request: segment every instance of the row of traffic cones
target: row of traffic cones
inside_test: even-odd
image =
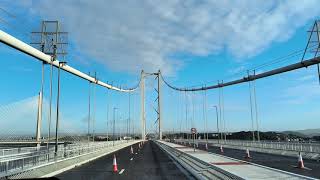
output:
[[[306,167],[305,168],[301,152],[299,152],[298,159],[298,166],[294,166],[297,168],[302,169],[310,169]],[[248,159],[252,159],[252,157],[251,157],[249,149],[246,149],[245,157],[244,158]],[[220,153],[223,154],[224,152],[223,146],[221,144],[220,146]],[[208,152],[208,145],[206,142],[205,147],[205,148]]]
[[[301,152],[299,152],[298,159],[298,166],[296,166],[296,168],[303,169],[310,169],[306,167],[305,168]],[[252,157],[251,158],[249,149],[246,149],[246,151],[245,158],[247,159],[251,159]],[[222,144],[220,147],[220,151],[221,153],[225,152],[223,150]]]
[[[113,172],[118,172],[118,168],[116,159],[116,155],[114,153],[113,162]],[[134,151],[132,145],[130,148],[130,153],[132,157],[134,153]],[[139,143],[138,144],[139,149],[141,149],[144,143],[143,141]]]

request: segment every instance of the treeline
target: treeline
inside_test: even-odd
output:
[[[302,135],[293,134],[289,133],[284,133],[269,131],[271,132],[259,132],[260,138],[260,140],[279,141],[320,141],[320,136],[308,137],[306,137]],[[208,140],[209,139],[216,139],[220,138],[221,140],[221,135],[224,139],[225,135],[227,139],[238,140],[252,140],[253,138],[253,133],[250,131],[239,131],[241,132],[225,133],[227,134],[208,133]],[[168,139],[177,138],[190,138],[190,133],[175,133],[173,134],[166,134],[162,137],[165,138],[170,138]],[[196,138],[204,139],[207,135],[206,133],[198,133]],[[254,138],[258,140],[258,133],[256,130],[254,133]]]

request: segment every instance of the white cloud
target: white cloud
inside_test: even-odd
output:
[[[37,112],[37,108],[38,96],[34,96],[25,99],[8,104],[0,106],[0,115],[1,127],[1,131],[0,135],[8,135],[26,134],[35,133],[36,124]]]
[[[301,82],[305,81],[308,81],[314,79],[315,79],[315,75],[313,74],[308,74],[306,75],[305,75],[301,77],[297,78],[297,81],[303,81]]]
[[[31,8],[31,12],[38,14],[44,19],[56,19],[61,20],[66,29],[70,32],[70,36],[82,53],[92,57],[112,69],[122,71],[138,72],[142,69],[153,71],[160,69],[166,73],[172,73],[181,67],[181,61],[169,57],[179,52],[200,56],[220,53],[224,48],[239,60],[258,54],[267,48],[274,42],[284,41],[291,37],[297,28],[302,26],[309,21],[320,15],[317,0],[258,1],[207,1],[191,0],[187,1],[177,0],[165,1],[161,0],[129,1],[110,1],[98,0],[94,1],[80,0],[57,1],[53,0],[45,1],[32,1],[32,3],[24,3],[24,7]]]
[[[20,135],[24,134],[35,135],[37,122],[38,104],[38,96],[33,96],[14,102],[8,104],[0,105],[0,119],[1,123],[0,132],[0,136],[3,136],[9,139],[11,135]],[[81,133],[86,132],[86,124],[83,120],[79,120],[74,117],[67,117],[60,109],[60,119],[59,132],[64,133],[72,134],[73,133]],[[46,136],[48,129],[49,102],[44,98],[43,105],[43,114],[41,126],[42,130],[42,135]],[[51,133],[55,132],[55,122],[56,118],[55,109],[56,104],[53,104]]]
[[[281,98],[283,99],[282,103],[289,104],[297,105],[302,104],[311,103],[309,102],[314,102],[320,95],[319,87],[319,83],[317,82],[305,82],[298,85],[292,86],[284,90],[281,94],[282,94]]]
[[[244,65],[241,65],[241,66],[236,67],[229,70],[228,71],[229,74],[232,75],[242,73],[246,71],[247,69],[248,68]]]

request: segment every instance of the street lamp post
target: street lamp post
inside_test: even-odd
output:
[[[119,140],[121,143],[121,135],[122,137],[121,129],[121,125],[123,122],[122,123],[122,118],[121,114],[122,114],[120,111],[119,121],[118,119],[119,123],[118,121],[119,129],[118,127],[119,131]]]
[[[58,135],[59,119],[59,106],[60,90],[60,72],[61,66],[63,66],[67,63],[65,62],[59,62],[58,73],[58,86],[57,99],[56,114],[56,125],[55,140],[55,156],[57,155],[58,147]]]
[[[115,135],[115,110],[119,109],[115,107],[113,109],[113,147],[114,145],[115,141],[114,143]]]
[[[216,113],[216,120],[217,126],[218,140],[218,145],[220,143],[219,140],[220,139],[219,136],[219,126],[218,113],[218,108],[215,104],[213,107],[215,107]]]

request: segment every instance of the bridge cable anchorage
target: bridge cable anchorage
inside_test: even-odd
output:
[[[16,38],[5,32],[1,30],[0,31],[0,42],[5,44],[28,55],[48,64],[51,64],[56,67],[59,68],[59,66],[60,61],[56,59],[55,61],[50,60],[53,58],[50,55],[46,54],[31,46]],[[63,65],[65,66],[60,67],[63,70],[81,78],[106,88],[117,91],[124,92],[130,92],[134,91],[139,88],[139,87],[141,80],[141,76],[137,85],[136,85],[131,88],[124,89],[122,88],[116,87],[99,80],[96,81],[96,79],[68,65]]]

